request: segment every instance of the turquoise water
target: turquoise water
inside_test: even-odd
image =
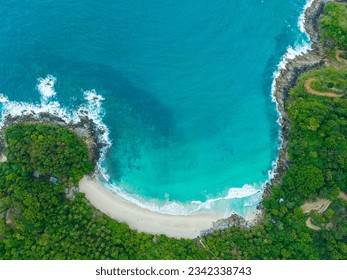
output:
[[[255,206],[259,200],[261,186],[270,177],[268,173],[277,157],[278,131],[276,107],[271,100],[271,85],[277,66],[288,47],[302,44],[306,37],[298,28],[298,19],[306,0],[246,0],[240,1],[222,0],[160,1],[90,0],[68,1],[8,0],[0,6],[0,91],[12,101],[34,103],[59,101],[61,109],[77,110],[85,100],[85,90],[93,90],[104,99],[98,105],[88,109],[98,109],[99,119],[108,127],[112,143],[102,163],[115,190],[148,207],[169,213],[188,212],[201,208],[220,207],[225,211],[243,213],[245,207]],[[38,79],[52,75],[56,80],[50,96],[46,98],[38,93]],[[20,103],[12,103],[11,110],[19,109]]]

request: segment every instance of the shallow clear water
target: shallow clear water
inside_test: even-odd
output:
[[[259,200],[259,192],[277,156],[279,126],[276,122],[277,116],[275,104],[271,102],[271,86],[274,71],[289,45],[299,45],[305,38],[298,28],[298,18],[306,1],[269,0],[219,1],[196,0],[188,1],[159,0],[145,1],[112,0],[94,1],[90,0],[68,1],[8,0],[0,6],[0,91],[13,100],[39,103],[40,97],[37,90],[38,78],[50,74],[57,78],[55,85],[56,97],[62,106],[75,109],[83,102],[83,90],[95,89],[105,99],[102,104],[105,114],[103,121],[109,128],[112,145],[103,163],[111,182],[122,192],[147,202],[147,206],[171,213],[193,211],[199,208],[217,206],[215,199],[223,197],[229,199],[218,200],[219,207],[227,212],[234,211],[242,214],[245,207],[256,205]],[[171,202],[187,203],[180,205]]]

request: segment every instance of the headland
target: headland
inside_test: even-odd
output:
[[[90,155],[90,159],[94,162],[96,169],[93,175],[84,177],[79,184],[80,191],[83,192],[92,205],[110,217],[118,221],[127,223],[131,228],[142,232],[154,234],[164,234],[170,237],[193,239],[200,235],[208,235],[216,231],[233,226],[249,229],[259,224],[263,218],[263,209],[261,201],[258,206],[258,211],[251,214],[245,219],[235,214],[225,219],[222,213],[210,211],[204,211],[187,215],[171,215],[163,214],[142,208],[116,195],[102,185],[101,171],[97,169],[100,158],[100,151],[104,147],[97,136],[100,132],[90,119],[82,117],[80,122],[76,124],[67,123],[62,119],[53,115],[41,113],[38,117],[28,115],[16,117],[7,116],[4,122],[4,127],[20,122],[35,122],[56,124],[69,127],[79,137],[86,142]],[[293,57],[283,56],[283,67],[278,70],[273,85],[273,95],[276,101],[279,114],[279,122],[281,126],[280,141],[277,164],[274,170],[274,177],[268,182],[263,194],[263,199],[269,196],[273,185],[281,185],[281,179],[289,167],[288,155],[287,151],[289,140],[290,123],[285,105],[289,90],[294,86],[300,74],[305,71],[318,67],[324,63],[324,52],[319,42],[318,19],[323,10],[324,5],[333,0],[316,0],[308,2],[304,14],[304,28],[310,39],[311,45],[309,49],[299,52]]]

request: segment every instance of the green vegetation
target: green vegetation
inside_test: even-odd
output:
[[[345,71],[340,69],[324,67],[324,68],[318,70],[313,73],[310,77],[317,79],[311,83],[311,87],[315,90],[317,90],[321,92],[334,92],[337,94],[342,94],[347,92],[347,73],[346,69]]]
[[[116,222],[94,209],[86,200],[81,193],[72,201],[66,199],[64,191],[66,186],[77,182],[86,173],[92,171],[92,166],[88,159],[87,148],[68,129],[56,126],[35,124],[25,125],[20,124],[6,128],[7,155],[8,161],[0,165],[0,221],[0,259],[158,259],[162,258],[169,259],[206,258],[208,253],[199,249],[194,242],[187,240],[180,240],[170,239],[165,236],[155,236],[139,233],[130,229],[127,225]],[[33,172],[36,168],[47,175],[53,174],[60,179],[57,185],[49,183],[49,176],[32,177]]]
[[[168,238],[164,235],[156,236],[136,232],[123,223],[116,222],[94,209],[80,193],[72,202],[65,198],[64,189],[68,184],[75,183],[85,173],[91,170],[85,146],[66,129],[52,126],[28,125],[16,125],[6,130],[7,152],[8,162],[0,164],[0,253],[1,259],[347,259],[347,201],[337,197],[340,191],[347,192],[347,97],[346,90],[347,66],[341,65],[338,70],[325,67],[302,74],[296,87],[292,89],[286,103],[291,124],[289,154],[290,170],[284,174],[282,187],[274,185],[272,195],[263,201],[265,217],[260,225],[250,230],[245,230],[235,227],[222,231],[217,231],[213,235],[196,240],[179,240]],[[331,47],[341,47],[341,39],[334,36],[336,20],[342,23],[345,10],[340,10],[341,4],[328,4],[322,23],[324,42],[328,42]],[[319,198],[329,198],[332,202],[327,211],[322,214],[315,212],[305,215],[300,207],[307,199]],[[315,89],[325,91],[334,89],[344,95],[340,98],[316,96],[307,92],[304,85],[308,78],[315,78],[317,82],[311,84]],[[48,182],[48,178],[44,176],[34,180],[32,173],[35,168],[48,175],[53,174],[61,179],[59,184],[55,185]],[[304,224],[309,215],[312,219],[312,223],[322,228],[318,232],[309,228]],[[338,6],[338,14],[331,12]],[[6,212],[10,221],[5,223]],[[334,18],[330,22],[326,18]]]
[[[347,113],[347,100],[345,95],[341,98],[332,98],[315,96],[307,93],[304,87],[304,82],[310,78],[314,77],[321,81],[325,78],[335,85],[335,87],[341,89],[339,93],[344,94],[347,92],[346,88],[340,87],[341,76],[347,77],[347,69],[334,70],[323,67],[323,68],[303,74],[296,88],[290,91],[291,98],[288,104],[289,117],[292,121],[289,153],[292,164],[290,170],[284,178],[286,187],[298,187],[298,183],[293,182],[287,179],[288,175],[293,174],[291,177],[301,177],[300,172],[315,168],[315,175],[312,179],[316,181],[320,178],[321,187],[316,184],[310,184],[310,189],[306,194],[298,188],[298,195],[304,198],[326,197],[330,199],[336,198],[339,190],[347,191],[347,165],[346,161],[347,155],[347,141],[346,137],[347,125],[346,119]]]
[[[321,40],[324,45],[330,47],[335,47],[346,50],[347,48],[347,13],[346,4],[344,3],[331,2],[326,5],[324,9],[324,15],[320,18],[321,36]]]
[[[19,124],[6,129],[5,140],[8,145],[7,157],[9,162],[20,164],[23,172],[32,172],[37,169],[41,174],[53,175],[64,182],[76,183],[87,173],[93,171],[93,166],[88,160],[88,153],[87,149],[77,137],[71,132],[63,127],[39,124]]]

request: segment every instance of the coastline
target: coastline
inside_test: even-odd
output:
[[[36,115],[32,114],[17,116],[8,115],[3,119],[3,124],[0,128],[0,153],[2,153],[6,145],[5,146],[4,132],[7,127],[17,124],[21,123],[44,124],[63,126],[69,129],[82,141],[86,143],[88,149],[89,159],[96,167],[100,159],[101,155],[101,151],[105,146],[105,144],[99,141],[98,134],[102,133],[92,120],[87,117],[80,116],[80,121],[77,123],[68,123],[63,119],[58,116],[48,113],[40,113]]]
[[[110,217],[121,222],[125,222],[132,228],[143,232],[155,234],[165,234],[168,236],[178,238],[182,237],[189,238],[197,238],[199,235],[204,236],[212,234],[217,231],[223,230],[233,226],[237,226],[245,229],[249,229],[261,223],[264,217],[264,210],[261,202],[270,195],[272,186],[277,185],[281,186],[283,174],[289,169],[289,160],[287,151],[289,144],[290,121],[287,114],[285,104],[289,94],[289,90],[294,86],[301,73],[320,66],[324,63],[324,52],[319,43],[318,29],[318,25],[317,21],[326,3],[334,1],[332,0],[313,0],[311,4],[305,6],[304,17],[304,28],[311,41],[311,49],[290,59],[286,59],[284,67],[278,70],[278,74],[274,79],[274,90],[273,95],[276,101],[277,110],[279,111],[280,135],[281,142],[279,146],[277,163],[274,172],[273,178],[267,183],[263,193],[262,198],[257,207],[257,213],[247,219],[247,220],[237,214],[233,214],[227,218],[223,218],[221,214],[213,213],[209,211],[187,215],[169,215],[156,212],[143,208],[124,199],[116,195],[104,187],[97,181],[89,181],[85,178],[80,181],[80,190],[86,194],[86,198],[97,208]]]
[[[299,19],[303,20],[302,27],[310,40],[310,48],[301,52],[297,52],[295,56],[291,58],[286,57],[287,53],[282,56],[282,61],[283,65],[277,71],[274,75],[273,88],[272,94],[279,116],[278,121],[280,125],[278,156],[275,167],[273,171],[274,177],[266,183],[261,200],[257,206],[258,213],[253,220],[247,222],[241,217],[235,214],[227,218],[216,221],[210,229],[201,231],[202,235],[207,235],[212,234],[216,231],[226,229],[232,226],[237,226],[241,228],[251,228],[259,225],[264,218],[264,208],[261,202],[271,195],[273,186],[282,186],[282,179],[285,172],[289,169],[290,163],[288,153],[289,142],[290,122],[286,107],[286,103],[288,99],[290,89],[295,86],[300,75],[305,72],[321,66],[325,63],[325,53],[319,41],[319,30],[318,19],[322,13],[325,5],[330,2],[347,2],[346,0],[314,0],[311,2],[307,1],[303,12]]]
[[[276,100],[276,105],[279,113],[280,133],[281,142],[279,146],[277,164],[274,170],[274,177],[267,183],[263,193],[262,198],[257,207],[257,214],[246,219],[234,214],[227,218],[223,218],[223,214],[211,211],[204,211],[187,215],[170,215],[152,211],[141,207],[122,198],[113,193],[101,184],[97,177],[101,150],[103,147],[98,138],[99,131],[91,119],[80,117],[80,123],[76,124],[68,123],[62,119],[48,113],[42,113],[37,116],[29,115],[18,117],[7,116],[4,127],[20,122],[47,123],[66,126],[77,134],[79,138],[86,142],[93,162],[96,168],[95,172],[89,180],[86,176],[79,182],[80,191],[85,194],[86,199],[95,207],[108,216],[120,222],[126,222],[132,229],[151,234],[164,234],[170,237],[194,239],[200,235],[204,236],[234,226],[249,229],[261,223],[264,217],[264,210],[261,202],[271,194],[272,185],[281,185],[282,176],[288,169],[290,164],[287,152],[289,141],[290,122],[285,105],[290,90],[295,84],[301,73],[324,64],[324,52],[319,43],[317,20],[325,4],[334,0],[314,0],[306,8],[304,21],[305,29],[311,40],[311,50],[286,60],[283,68],[278,70],[278,74],[274,80],[275,88],[273,95]],[[4,139],[0,139],[0,147]]]
[[[273,96],[275,100],[279,114],[279,123],[281,127],[280,132],[280,137],[281,143],[279,148],[277,165],[274,171],[274,178],[267,184],[263,194],[262,200],[270,196],[271,192],[272,186],[276,185],[281,186],[284,173],[289,169],[290,163],[287,150],[289,145],[290,119],[289,119],[286,107],[286,103],[288,99],[290,89],[294,87],[301,74],[309,70],[311,70],[323,65],[325,62],[325,53],[319,41],[319,34],[318,17],[322,14],[324,6],[330,2],[347,2],[343,0],[314,0],[305,7],[303,27],[310,40],[310,48],[302,53],[298,53],[294,58],[285,59],[283,68],[279,69],[273,84],[274,87]],[[262,209],[261,203],[258,207]]]
[[[80,192],[84,193],[87,200],[96,208],[111,218],[120,222],[124,222],[131,228],[143,232],[151,234],[164,234],[170,237],[177,238],[184,238],[193,239],[200,235],[201,228],[202,229],[211,227],[213,222],[221,218],[222,213],[214,213],[209,211],[183,216],[163,214],[161,213],[152,211],[141,207],[116,195],[105,187],[96,179],[85,176],[79,183],[79,188]]]

